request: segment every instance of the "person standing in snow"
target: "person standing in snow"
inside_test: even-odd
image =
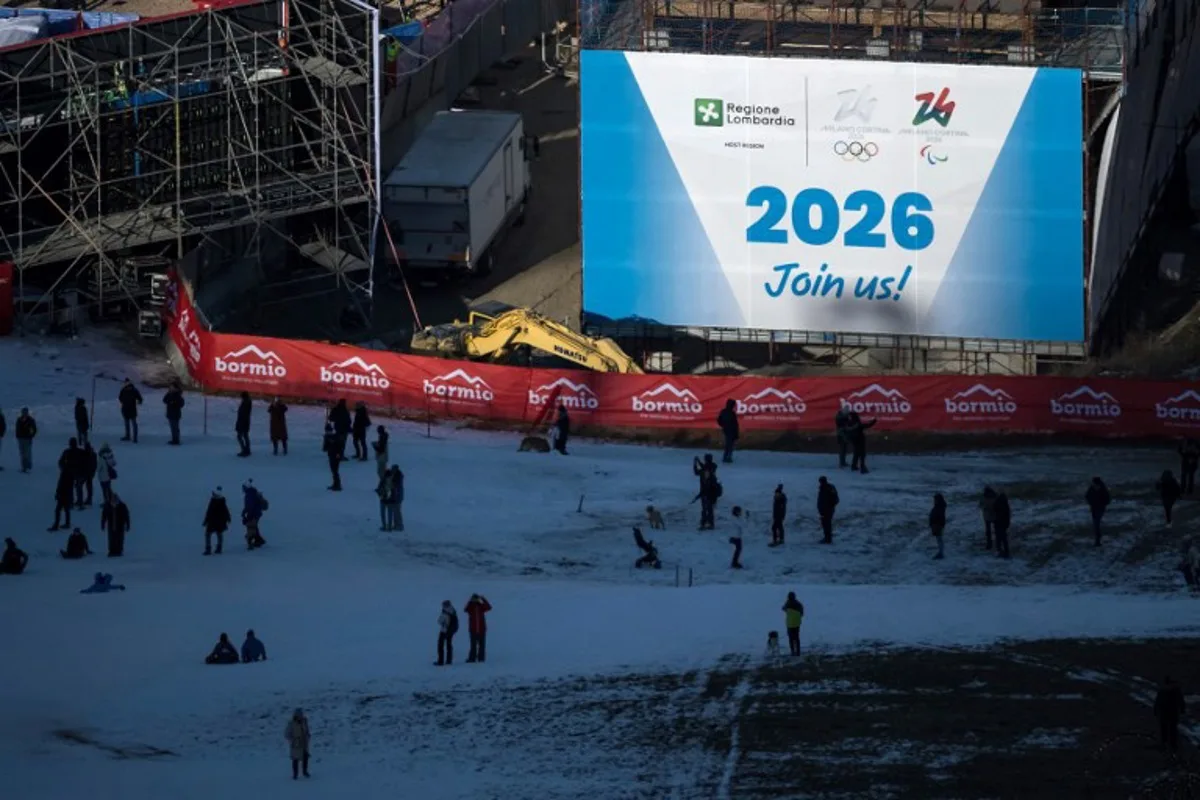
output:
[[[878,420],[873,418],[870,422],[864,422],[857,412],[851,411],[849,432],[852,449],[851,471],[858,471],[862,474],[868,474],[866,462],[867,450],[865,432],[876,425]]]
[[[21,411],[16,421],[14,434],[18,446],[21,472],[26,473],[30,472],[33,466],[32,455],[33,441],[37,434],[37,426],[36,421],[31,415],[26,406]]]
[[[402,513],[402,506],[405,496],[404,475],[398,465],[392,465],[389,471],[389,476],[393,486],[392,503],[388,511],[392,531],[404,531],[404,523]]]
[[[1156,485],[1160,498],[1165,517],[1166,528],[1171,529],[1173,520],[1173,509],[1182,492],[1180,485],[1170,470],[1163,472]]]
[[[182,412],[185,402],[180,381],[173,381],[170,388],[164,396],[163,401],[171,437],[169,443],[171,445],[180,445],[180,425]]]
[[[111,484],[117,477],[117,473],[115,455],[108,443],[102,443],[100,450],[97,455],[97,464],[96,476],[100,485],[103,502],[107,502],[111,495]]]
[[[333,426],[334,432],[338,438],[339,448],[337,452],[341,460],[345,460],[345,447],[346,441],[352,430],[352,420],[345,398],[338,400],[334,407],[330,410],[327,421]]]
[[[247,631],[245,639],[241,649],[241,659],[242,663],[251,663],[268,660],[264,644],[256,636],[252,629]]]
[[[1193,541],[1184,547],[1179,568],[1183,575],[1187,586],[1194,591],[1200,589],[1200,545]]]
[[[92,447],[91,441],[86,441],[83,448],[83,457],[84,471],[82,485],[82,497],[77,498],[81,501],[77,508],[92,507],[94,498],[94,483],[98,470],[98,455]]]
[[[697,497],[701,502],[701,517],[699,530],[712,530],[715,526],[715,504],[720,495],[720,485],[717,479],[717,466],[711,454],[705,454],[702,462],[698,457],[693,459],[693,472],[699,479],[699,492]]]
[[[836,488],[825,476],[821,476],[818,482],[817,509],[821,524],[823,534],[822,543],[827,544],[833,544],[833,520],[836,509],[840,501]]]
[[[371,422],[366,404],[360,401],[356,405],[351,430],[355,460],[366,461],[368,457],[368,448],[367,435],[371,426]]]
[[[72,497],[70,504],[77,508],[83,508],[83,492],[86,473],[86,457],[83,450],[79,448],[77,439],[71,438],[68,446],[61,454],[58,464],[60,471],[60,477],[64,474],[69,476],[71,485]],[[67,526],[71,525],[68,519]]]
[[[331,485],[326,488],[331,491],[342,491],[340,476],[340,463],[344,460],[341,449],[344,445],[344,439],[336,432],[332,423],[326,423],[325,430],[322,441],[322,450],[326,454],[331,475]]]
[[[126,505],[116,493],[112,493],[102,507],[100,529],[107,531],[108,557],[119,557],[123,556],[125,537],[131,526],[130,514]]]
[[[309,778],[310,743],[311,737],[308,720],[301,708],[296,708],[285,730],[285,737],[289,744],[289,755],[291,760],[293,780],[297,780],[302,771],[304,778]]]
[[[139,391],[129,378],[125,378],[118,395],[121,413],[124,424],[124,435],[120,441],[131,441],[136,444],[138,440],[138,424],[137,420],[138,408],[143,402],[143,398]]]
[[[242,392],[240,402],[236,413],[235,432],[239,448],[238,457],[248,458],[251,454],[250,431],[253,406],[251,398],[248,392]]]
[[[733,462],[733,456],[734,448],[740,434],[738,417],[736,407],[736,400],[728,399],[717,418],[717,423],[722,433],[723,443],[723,463],[729,464]]]
[[[243,506],[241,518],[246,530],[245,536],[248,550],[252,550],[262,547],[266,543],[260,532],[260,524],[262,516],[268,508],[267,500],[253,484],[253,480],[248,480],[243,486]]]
[[[835,415],[835,428],[839,454],[839,468],[844,468],[848,465],[846,459],[849,451],[851,442],[850,427],[850,410],[844,405],[839,407]]]
[[[929,515],[929,526],[936,543],[937,549],[934,559],[939,560],[944,559],[944,531],[946,524],[946,517],[947,503],[942,493],[935,493],[933,500],[933,505]]]
[[[1094,546],[1101,547],[1101,522],[1106,511],[1111,502],[1111,496],[1103,480],[1099,477],[1093,477],[1091,482],[1085,494],[1085,500],[1090,510],[1094,537]]]
[[[742,569],[743,566],[740,561],[743,545],[744,528],[743,512],[740,506],[734,506],[732,509],[732,519],[733,535],[729,538],[729,542],[734,548],[731,563],[731,569]]]
[[[77,491],[76,487],[80,480],[84,469],[83,452],[77,447],[77,440],[72,438],[67,449],[63,451],[58,462],[59,475],[55,490],[56,505],[53,525],[48,530],[55,531],[63,527],[71,527],[71,510],[76,505],[75,500]],[[64,522],[60,525],[60,515],[64,515]]]
[[[785,614],[785,624],[787,632],[790,654],[794,656],[800,656],[800,630],[804,614],[804,606],[797,598],[794,591],[789,592],[782,610]]]
[[[397,489],[393,474],[389,469],[379,481],[375,491],[380,499],[380,510],[381,526],[380,530],[385,532],[395,530],[396,524],[394,513]]]
[[[457,614],[450,600],[444,600],[438,620],[439,632],[437,643],[437,666],[448,665],[452,664],[453,658],[453,638],[459,627]]]
[[[377,427],[377,439],[372,445],[375,459],[378,479],[382,481],[388,470],[389,452],[389,436],[384,426],[381,425]]]
[[[994,507],[994,527],[996,551],[999,556],[1006,559],[1010,559],[1009,538],[1009,532],[1011,525],[1011,507],[1007,496],[1004,492],[1000,492],[996,495]]]
[[[77,398],[75,402],[74,411],[74,417],[77,440],[83,445],[87,444],[90,425],[88,409],[84,398]]]
[[[1181,493],[1190,495],[1194,493],[1195,487],[1195,478],[1197,471],[1200,467],[1200,445],[1194,439],[1188,438],[1180,446],[1178,450],[1180,458],[1181,476]]]
[[[787,507],[787,498],[782,484],[778,484],[775,490],[772,502],[772,521],[771,532],[772,538],[770,546],[781,546],[784,542],[784,524]]]
[[[285,456],[288,452],[288,434],[286,416],[289,407],[280,400],[277,396],[268,406],[269,426],[269,435],[273,450],[273,455],[279,455],[280,445]]]
[[[995,508],[997,495],[994,489],[989,486],[984,487],[979,503],[979,506],[983,520],[985,529],[985,547],[989,550],[993,549],[993,540],[995,524]]]
[[[486,598],[478,594],[473,594],[463,609],[468,616],[469,628],[469,651],[467,663],[486,662],[486,635],[487,631],[486,614],[491,611],[492,607]]]
[[[568,411],[564,403],[560,401],[557,408],[557,414],[553,434],[553,445],[555,450],[563,455],[568,455],[567,445],[570,434],[570,419]]]
[[[1171,677],[1167,675],[1160,686],[1155,698],[1153,710],[1159,724],[1160,740],[1162,747],[1173,754],[1178,751],[1178,729],[1180,721],[1186,710],[1184,693],[1179,685]]]
[[[205,532],[205,549],[202,555],[221,554],[223,546],[223,536],[231,522],[231,514],[221,488],[219,485],[213,492],[208,503],[203,521]],[[211,539],[214,534],[217,540],[215,551],[211,548]]]

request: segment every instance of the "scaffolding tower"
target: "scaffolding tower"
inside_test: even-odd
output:
[[[199,12],[138,22],[88,33],[41,40],[0,51],[0,259],[15,264],[19,293],[25,293],[26,273],[36,272],[47,295],[61,283],[91,275],[96,286],[120,286],[121,263],[151,251],[178,259],[197,245],[216,244],[225,252],[232,237],[243,251],[230,258],[254,258],[267,238],[279,237],[298,259],[322,265],[357,296],[370,297],[372,290],[379,167],[377,69],[380,12],[360,0],[268,0],[215,6]],[[221,236],[236,227],[244,230],[238,237]]]

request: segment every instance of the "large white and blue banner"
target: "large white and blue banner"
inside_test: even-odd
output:
[[[1071,70],[595,51],[584,51],[581,68],[584,311],[609,320],[645,320],[670,325],[1080,342],[1084,332],[1083,110],[1081,73]]]

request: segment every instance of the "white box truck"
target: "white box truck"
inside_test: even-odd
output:
[[[387,260],[407,270],[440,273],[443,278],[458,275],[484,275],[491,269],[494,246],[509,226],[522,224],[530,188],[529,162],[538,144],[524,135],[522,115],[510,111],[440,111],[384,182],[381,208],[396,250],[383,241]]]

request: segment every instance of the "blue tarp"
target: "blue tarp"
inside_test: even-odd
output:
[[[413,21],[391,27],[381,32],[384,35],[394,39],[403,44],[407,44],[416,41],[423,35],[424,29],[424,25],[419,21]]]
[[[46,37],[48,29],[46,19],[38,17],[27,17],[21,18],[12,17],[0,20],[0,47],[10,47]]]
[[[45,20],[47,28],[43,36],[58,36],[82,30],[92,30],[135,22],[141,19],[140,14],[117,12],[79,12],[67,10],[28,8],[13,9],[0,7],[0,20],[10,19],[16,17],[40,17]]]

